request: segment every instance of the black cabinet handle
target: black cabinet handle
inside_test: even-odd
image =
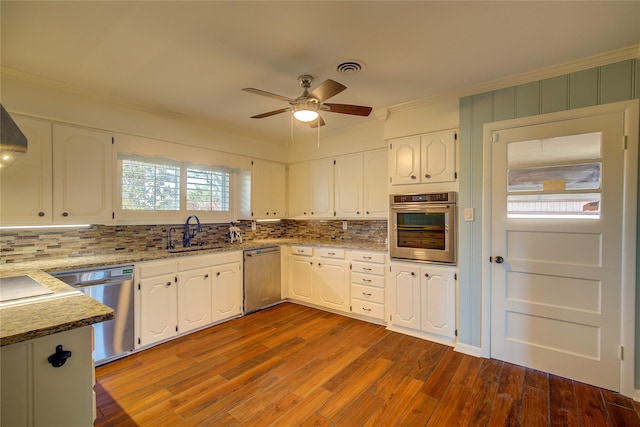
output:
[[[67,350],[63,350],[63,345],[57,345],[55,353],[48,357],[48,361],[52,366],[57,368],[62,366],[66,363],[67,359],[72,356],[72,352]]]
[[[39,217],[43,217],[45,216],[45,212],[40,211],[38,214]]]
[[[67,212],[63,212],[62,215],[64,217],[68,217],[69,215],[69,213]]]

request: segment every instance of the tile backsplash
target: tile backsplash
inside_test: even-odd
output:
[[[48,258],[64,258],[74,256],[99,255],[166,249],[168,230],[172,228],[172,238],[177,248],[182,247],[182,239],[183,223],[174,225],[119,225],[115,226],[95,225],[86,228],[36,229],[2,230],[0,236],[0,263],[11,263]],[[255,231],[251,230],[251,221],[239,221],[238,226],[242,229],[244,241],[280,238],[297,238],[312,241],[355,242],[360,241],[385,243],[387,238],[387,220],[374,221],[354,220],[347,221],[347,230],[343,230],[343,220],[311,221],[283,220],[278,222],[257,222]],[[191,246],[212,246],[230,241],[225,236],[230,224],[217,224],[202,224],[202,232],[197,232]]]

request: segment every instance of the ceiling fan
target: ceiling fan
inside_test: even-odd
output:
[[[373,111],[371,107],[343,104],[327,103],[323,102],[332,97],[345,90],[346,86],[330,79],[325,80],[322,84],[318,85],[313,91],[308,92],[314,80],[313,76],[309,75],[302,75],[298,77],[298,83],[303,89],[302,95],[294,99],[253,88],[243,88],[242,90],[248,92],[284,101],[289,103],[290,107],[280,109],[256,115],[251,117],[258,119],[268,117],[289,111],[292,111],[295,118],[303,122],[308,122],[312,128],[325,125],[325,122],[319,112],[328,112],[361,116],[367,116]]]

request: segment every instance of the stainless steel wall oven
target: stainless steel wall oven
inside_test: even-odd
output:
[[[452,264],[456,264],[456,192],[445,192],[443,193],[390,195],[390,219],[389,223],[390,237],[390,258],[399,259]]]

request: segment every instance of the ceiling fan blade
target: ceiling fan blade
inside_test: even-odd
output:
[[[242,88],[243,91],[251,93],[268,97],[284,101],[290,103],[294,101],[293,99],[283,96],[275,94],[269,92],[254,88]]]
[[[322,116],[319,115],[317,119],[309,123],[310,127],[312,128],[316,128],[320,126],[324,126],[325,124],[324,120],[323,120]]]
[[[284,108],[282,109],[276,110],[268,112],[253,116],[251,116],[251,118],[260,119],[260,118],[264,118],[279,114],[285,112],[290,111],[290,108]]]
[[[343,104],[339,104],[325,103],[322,105],[329,107],[329,112],[337,113],[354,115],[363,116],[367,116],[371,113],[372,109],[371,107]]]
[[[347,87],[339,83],[330,79],[328,79],[318,86],[310,93],[310,97],[314,98],[321,102],[332,97],[345,90]]]

